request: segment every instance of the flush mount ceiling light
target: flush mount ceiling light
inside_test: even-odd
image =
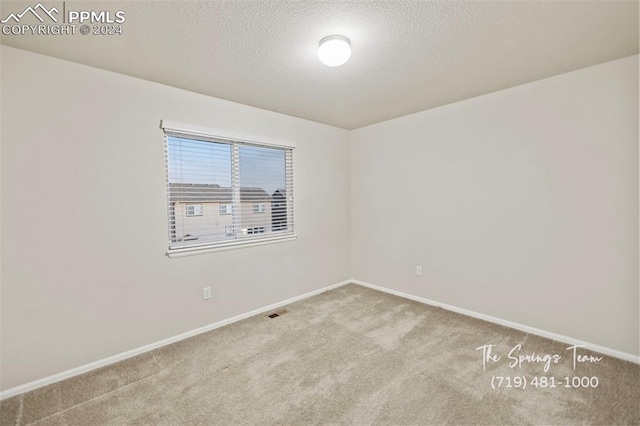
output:
[[[343,36],[337,35],[331,35],[320,40],[317,54],[321,62],[328,66],[334,67],[342,65],[347,62],[351,55],[351,48],[349,39]]]

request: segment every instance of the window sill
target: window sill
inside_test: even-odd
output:
[[[168,250],[166,254],[170,258],[175,258],[187,256],[203,254],[235,249],[278,243],[296,240],[297,236],[295,234],[291,235],[253,239],[249,241],[237,241],[192,247],[178,248]]]

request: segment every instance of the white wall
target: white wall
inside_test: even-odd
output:
[[[2,210],[1,389],[6,389],[119,353],[326,286],[349,278],[349,218],[348,131],[172,88],[7,47],[2,47],[2,159]],[[163,136],[159,126],[161,118],[294,141],[297,241],[174,259],[165,257],[168,240],[164,178]],[[213,287],[213,300],[201,301],[201,287]]]
[[[1,46],[1,230],[1,308],[0,389],[7,389],[332,284],[353,278],[637,355],[639,342],[638,229],[638,56],[627,58],[356,130],[348,131]],[[167,239],[161,118],[296,141],[295,170],[297,241],[174,259],[165,257]],[[201,301],[201,287],[213,286],[214,299]],[[424,277],[413,274],[417,264],[424,266]],[[262,273],[276,268],[277,276]]]
[[[351,190],[352,278],[636,355],[639,351],[638,200],[638,56],[634,56],[355,130],[350,135]],[[415,265],[424,266],[424,277],[415,276]]]

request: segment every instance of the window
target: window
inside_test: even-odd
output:
[[[203,214],[203,207],[201,204],[195,205],[197,204],[187,204],[186,207],[186,215],[189,216],[202,216]]]
[[[168,205],[168,219],[169,255],[178,255],[195,251],[209,251],[231,246],[281,241],[295,238],[293,223],[293,144],[285,142],[261,141],[223,132],[178,123],[163,121],[162,125],[165,135],[166,173]],[[186,217],[199,216],[187,221],[180,212],[186,211]]]

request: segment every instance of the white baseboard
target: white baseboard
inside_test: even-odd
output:
[[[585,345],[589,350],[638,364],[640,364],[640,357],[620,351],[528,326],[434,301],[421,297],[383,287],[362,281],[353,279],[341,282],[298,296],[260,308],[174,336],[134,349],[40,379],[0,392],[0,400],[4,399],[73,377],[150,351],[223,326],[287,305],[348,284],[352,283],[408,299],[500,325],[572,345]]]
[[[347,284],[351,283],[353,280],[347,280],[298,296],[260,308],[223,320],[174,336],[140,347],[65,371],[40,379],[0,392],[0,400],[4,399],[73,377],[144,353],[217,328],[290,304]]]
[[[640,356],[630,354],[609,348],[554,333],[487,315],[446,304],[441,303],[421,297],[383,287],[369,283],[357,280],[352,280],[350,282],[366,287],[408,299],[454,312],[514,329],[571,345],[583,345],[589,350],[620,359],[638,364],[640,364]]]

